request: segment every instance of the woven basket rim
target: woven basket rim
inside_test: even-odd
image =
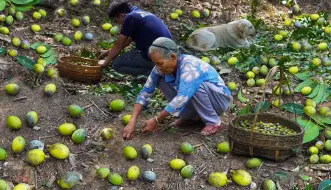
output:
[[[273,113],[266,112],[264,113],[260,113],[259,116],[264,115],[272,116],[280,118],[284,120],[286,120],[292,123],[298,127],[299,130],[300,128],[300,132],[293,135],[279,135],[265,134],[257,133],[257,134],[265,136],[269,136],[282,137],[288,137],[299,136],[303,135],[304,131],[304,130],[300,125],[293,121],[286,118]],[[240,130],[246,132],[250,134],[250,131],[246,131],[241,128],[234,125],[233,122],[239,118],[245,116],[255,116],[255,114],[247,114],[245,115],[237,116],[230,121],[230,125],[229,126]]]
[[[79,59],[88,61],[92,62],[96,62],[97,64],[97,60],[86,58],[84,58],[76,56],[64,56],[59,58],[59,63],[67,65],[71,65],[76,67],[87,68],[101,68],[101,66],[97,65],[80,65],[71,63],[64,60],[62,59]]]

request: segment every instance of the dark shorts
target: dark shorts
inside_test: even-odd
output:
[[[145,59],[140,51],[136,49],[133,49],[128,52],[124,53],[116,58],[112,61],[112,68],[117,72],[123,74],[127,74],[135,76],[142,75],[148,76],[153,68],[154,67],[154,63],[152,61],[148,60]]]

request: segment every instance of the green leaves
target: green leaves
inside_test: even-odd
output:
[[[318,190],[327,190],[331,189],[331,180],[325,180],[321,182],[318,187]]]
[[[0,0],[0,11],[3,11],[5,9],[6,5],[6,4],[5,0]]]
[[[328,87],[325,83],[322,83],[320,86],[319,90],[317,94],[313,99],[316,103],[317,104],[321,103],[325,94]]]
[[[248,104],[236,113],[237,116],[246,115],[250,113],[250,104]]]
[[[33,6],[32,5],[29,5],[25,6],[17,6],[15,7],[17,11],[24,12],[31,11],[29,10],[33,9]]]
[[[46,52],[40,55],[41,57],[45,59],[47,65],[52,64],[56,64],[57,62],[57,54],[56,52],[50,45],[43,42],[35,42],[35,43],[31,45],[31,48],[35,50],[36,48],[37,50],[37,47],[41,46],[45,46],[47,50]]]
[[[303,181],[307,181],[311,178],[309,176],[302,174],[299,175]]]
[[[30,70],[33,70],[33,66],[35,63],[35,62],[26,56],[17,56],[16,58],[20,64],[24,66],[26,68]]]
[[[283,105],[282,104],[281,109],[283,109],[289,112],[298,114],[299,115],[303,115],[304,111],[303,113],[304,106],[300,105],[301,104],[292,103],[288,103]]]
[[[323,125],[331,125],[331,117],[319,115],[320,114],[314,114],[316,115],[311,115],[310,118],[314,120],[317,124],[325,126]]]
[[[297,85],[295,89],[293,90],[296,92],[300,92],[303,87],[308,86],[312,87],[312,88],[316,86],[316,83],[312,81],[309,79],[307,80],[306,80]]]
[[[295,74],[295,76],[299,79],[304,81],[309,79],[310,77],[311,72],[310,71],[306,71],[304,72]]]
[[[319,128],[316,124],[309,120],[304,120],[300,117],[297,118],[297,123],[302,127],[304,128],[304,132],[303,143],[306,143],[312,141],[318,137],[319,133]]]
[[[33,2],[35,0],[11,0],[12,3],[19,4],[23,5],[26,4]]]
[[[238,92],[238,95],[237,96],[240,102],[245,103],[249,102],[248,101],[248,99],[242,96],[242,90],[241,88]]]

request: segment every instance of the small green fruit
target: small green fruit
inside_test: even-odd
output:
[[[41,45],[40,47],[39,45],[36,49],[36,51],[38,54],[42,54],[46,52],[47,50],[47,48],[46,47]]]
[[[47,76],[51,78],[56,78],[57,76],[57,71],[53,68],[49,68],[47,71]]]
[[[8,15],[5,20],[5,21],[8,26],[12,25],[14,20],[13,17],[14,16]]]
[[[26,49],[30,49],[30,44],[27,40],[23,40],[21,44],[21,48]]]
[[[31,30],[34,32],[39,32],[41,30],[40,26],[36,24],[32,24],[31,26]]]
[[[316,102],[315,101],[311,99],[307,99],[305,105],[307,106],[311,106],[315,108],[316,108]]]
[[[100,0],[94,0],[93,5],[95,6],[99,6],[101,4]]]
[[[231,66],[235,65],[238,61],[239,60],[235,57],[232,57],[228,59],[228,65],[232,65]]]
[[[80,26],[80,22],[79,19],[75,18],[74,17],[71,21],[72,26],[75,27],[79,27]]]
[[[298,42],[293,42],[292,44],[292,48],[297,51],[299,51],[301,48],[301,44]]]
[[[43,66],[40,64],[34,64],[34,67],[33,68],[36,73],[43,73],[44,71],[44,66]]]
[[[31,128],[35,126],[38,120],[38,116],[37,112],[33,111],[29,111],[31,112],[28,112],[25,118],[26,122],[28,126],[29,127]]]
[[[195,10],[193,10],[191,14],[192,17],[198,19],[200,18],[200,14],[199,11]]]
[[[185,154],[192,154],[194,152],[194,148],[193,147],[190,143],[185,142],[181,144],[180,148],[182,153]]]
[[[186,164],[186,162],[184,160],[176,158],[177,159],[172,159],[169,164],[172,169],[174,170],[178,170],[178,171],[182,169]]]
[[[172,20],[176,20],[178,18],[178,14],[176,13],[172,13],[171,12],[170,17]]]
[[[141,154],[144,159],[146,159],[150,157],[152,153],[153,149],[152,151],[152,146],[149,144],[144,144],[141,149]]]
[[[98,178],[102,179],[106,179],[109,175],[110,174],[110,170],[107,168],[98,168],[96,171],[96,173],[98,177]]]
[[[38,12],[33,12],[32,17],[37,20],[41,18],[41,14]]]
[[[177,13],[179,17],[180,16],[183,14],[182,10],[178,9],[177,10],[176,8],[175,13]]]
[[[227,142],[222,142],[218,144],[217,148],[217,152],[225,154],[223,153],[227,153],[230,152],[230,144]]]
[[[65,36],[62,40],[63,45],[68,46],[70,46],[72,42],[70,38],[66,37]]]
[[[246,164],[247,167],[251,169],[254,168],[258,168],[261,164],[261,160],[257,158],[252,158],[248,160]]]
[[[46,17],[47,16],[47,12],[43,9],[39,9],[38,11],[42,17]]]
[[[127,114],[123,116],[122,119],[123,124],[126,125],[128,124],[131,117],[131,115]]]
[[[56,90],[56,85],[52,83],[48,84],[47,84],[44,89],[44,92],[46,96],[51,96],[55,94]]]
[[[266,79],[257,79],[256,81],[256,85],[260,87],[260,86],[264,85],[266,81],[264,80]]]
[[[315,143],[315,147],[319,149],[317,150],[323,150],[324,148],[324,143],[322,141],[318,141]]]
[[[324,30],[325,33],[327,34],[331,34],[331,27],[325,27]]]
[[[112,27],[110,30],[110,34],[113,35],[117,35],[118,31],[118,27],[116,26]]]
[[[252,72],[256,75],[260,74],[259,73],[259,68],[260,67],[256,66],[252,68]]]
[[[314,21],[318,20],[320,18],[319,14],[311,14],[310,17],[311,20]]]
[[[270,179],[268,179],[264,181],[263,184],[263,190],[277,190],[277,188],[275,182]]]
[[[308,86],[306,86],[302,88],[300,92],[302,93],[300,94],[307,96],[305,95],[309,95],[312,91],[312,88]]]
[[[79,129],[75,131],[73,132],[75,133],[73,133],[71,138],[73,143],[77,144],[81,144],[83,141],[84,143],[84,141],[86,137],[86,133],[85,129]]]
[[[132,166],[128,169],[127,174],[128,181],[129,180],[137,180],[140,174],[140,169],[136,166]]]
[[[6,160],[7,156],[7,152],[2,148],[0,146],[0,161],[2,161]],[[0,184],[0,190],[2,190],[1,187],[1,181]]]
[[[70,4],[73,6],[77,6],[79,2],[78,0],[70,0]]]
[[[5,88],[5,92],[9,95],[15,96],[16,95],[20,92],[20,86],[14,83],[10,83],[6,85]]]
[[[322,116],[330,116],[331,114],[330,108],[323,106],[324,107],[320,107],[319,112]]]
[[[76,31],[74,35],[74,39],[77,41],[82,40],[83,36],[83,33],[80,31]]]
[[[205,18],[209,17],[210,13],[210,10],[208,9],[203,9],[202,14],[203,17]]]
[[[10,6],[12,7],[9,7],[8,11],[9,15],[14,16],[16,12],[15,6]]]
[[[61,34],[56,34],[55,37],[54,37],[57,42],[59,42],[63,39],[63,35]]]
[[[110,183],[116,186],[120,186],[123,182],[123,180],[121,176],[119,174],[115,173],[110,173],[108,179]]]
[[[279,33],[283,38],[284,36],[284,38],[288,36],[288,32],[284,30],[280,30]]]
[[[123,149],[123,153],[124,157],[130,160],[134,160],[137,156],[137,152],[135,148],[131,146],[127,146]]]
[[[330,153],[331,149],[331,140],[327,140],[326,142],[325,140],[324,146],[325,150],[329,151]]]
[[[100,132],[102,139],[107,140],[108,140],[112,137],[113,133],[113,132],[112,128],[105,128]]]
[[[83,23],[86,27],[90,22],[90,17],[86,15],[87,16],[84,16],[82,20],[83,20]]]
[[[315,154],[319,154],[317,153],[319,152],[317,147],[313,146],[312,146],[308,149],[308,153],[311,155]]]
[[[16,20],[21,21],[22,20],[24,16],[22,12],[16,12],[15,17]]]
[[[328,49],[328,44],[324,42],[323,42],[319,44],[318,45],[318,49],[322,51],[324,51]]]
[[[319,157],[317,154],[313,154],[311,155],[309,161],[310,159],[310,163],[315,164],[317,164],[318,163],[320,158]]]
[[[249,78],[246,83],[247,83],[247,86],[252,87],[255,85],[255,80],[253,78]]]
[[[274,39],[277,41],[281,41],[283,38],[283,36],[279,34],[275,34],[277,35],[274,35]]]
[[[246,77],[249,79],[253,79],[255,76],[254,72],[250,71],[249,70],[246,74]]]
[[[6,35],[8,35],[10,31],[9,30],[7,27],[2,26],[1,28],[0,26],[0,33]]]
[[[79,106],[75,104],[73,104],[68,107],[68,111],[71,117],[77,118],[82,116],[84,112],[84,110]]]
[[[265,76],[268,74],[268,70],[269,71],[267,66],[266,65],[262,65],[259,70],[261,75]]]
[[[14,46],[19,47],[21,44],[21,40],[19,38],[15,37],[14,38],[13,37],[11,41]]]
[[[233,91],[236,90],[236,83],[234,82],[229,82],[227,86],[228,86],[229,90]]]
[[[187,165],[185,166],[181,169],[180,173],[183,178],[191,178],[194,172],[194,167],[191,165]]]
[[[102,30],[107,31],[108,31],[112,28],[112,24],[110,23],[106,23],[102,24],[101,28],[102,26]]]
[[[297,66],[291,66],[288,71],[292,74],[294,74],[298,73],[299,69]]]
[[[6,124],[9,129],[16,130],[20,129],[22,125],[21,120],[16,116],[11,116],[13,115],[9,116],[6,119]]]
[[[278,63],[275,58],[270,58],[269,61],[269,66],[272,67],[277,66]]]
[[[40,64],[44,67],[47,65],[46,60],[45,62],[45,58],[44,60],[41,56],[41,58],[38,58],[36,64]]]
[[[12,57],[16,57],[18,53],[18,51],[14,49],[11,49],[7,51],[8,55]]]
[[[316,114],[316,109],[314,107],[310,106],[305,106],[304,109],[304,113],[309,116],[312,116]]]
[[[201,57],[201,61],[202,60],[207,63],[210,64],[211,61],[210,60],[208,57]]]
[[[227,183],[228,179],[226,175],[226,174],[218,172],[214,172],[209,175],[208,180],[209,184],[210,184],[215,187],[217,188],[225,186]]]
[[[65,10],[62,8],[57,10],[57,15],[61,17],[65,14]]]
[[[284,26],[288,27],[291,26],[292,22],[292,20],[290,19],[285,19],[284,24]]]

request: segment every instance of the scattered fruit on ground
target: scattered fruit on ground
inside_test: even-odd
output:
[[[292,44],[292,48],[297,51],[299,51],[301,48],[301,44],[298,42],[293,42]]]
[[[70,4],[73,6],[77,6],[79,2],[79,0],[70,0]]]
[[[270,123],[272,122],[266,123],[267,122],[257,121],[254,126],[252,121],[244,120],[245,121],[240,121],[234,125],[237,127],[238,127],[242,128],[247,131],[251,131],[251,130],[253,126],[254,131],[252,132],[256,133],[276,135],[291,135],[296,134],[296,131],[293,130],[285,126],[283,126],[278,123]]]
[[[267,64],[268,62],[268,57],[264,55],[260,55],[259,60],[262,64]]]
[[[43,66],[40,64],[36,64],[38,63],[34,64],[33,68],[36,73],[40,73],[39,74],[44,72],[44,66]]]
[[[94,36],[92,33],[86,33],[84,36],[85,39],[89,41],[93,40]]]
[[[0,29],[0,33],[6,35],[8,35],[10,32],[8,28],[3,26],[1,26]]]
[[[238,61],[239,60],[235,57],[232,57],[228,59],[228,65],[235,65]]]
[[[26,49],[30,49],[30,44],[27,40],[23,40],[21,44],[21,48]]]
[[[198,18],[196,19],[200,18],[200,14],[198,10],[193,10],[191,14],[191,16],[194,18]]]
[[[331,27],[327,26],[329,27],[325,27],[324,29],[324,32],[327,34],[331,34]]]
[[[47,64],[45,59],[41,57],[39,58],[38,58],[36,63],[39,64],[40,64],[45,67]]]
[[[38,120],[38,116],[37,112],[33,111],[29,111],[26,115],[25,119],[28,127],[32,127],[31,128],[35,126]]]
[[[75,131],[73,132],[75,133],[73,133],[71,138],[73,143],[77,144],[81,144],[83,141],[84,143],[84,141],[86,137],[86,133],[85,129],[79,129]]]
[[[113,35],[117,35],[118,31],[118,27],[117,26],[113,26],[110,30],[110,34]]]
[[[212,56],[211,55],[210,60],[211,65],[217,65],[221,63],[221,61],[218,57],[214,56]]]
[[[324,42],[322,42],[318,44],[318,49],[322,51],[324,51],[328,49],[328,44]]]
[[[103,140],[108,140],[112,137],[113,133],[113,132],[112,128],[104,128],[100,133],[101,136]]]
[[[304,113],[309,116],[312,116],[316,114],[316,109],[314,107],[310,106],[305,106],[304,109]]]
[[[171,13],[170,16],[171,19],[176,20],[177,19],[179,15],[176,13]]]
[[[65,123],[61,124],[58,128],[59,135],[60,134],[64,136],[68,136],[72,135],[72,133],[76,130],[76,126],[74,124],[70,123]]]
[[[61,34],[56,34],[54,38],[57,42],[60,42],[62,40],[64,36]]]
[[[119,112],[123,110],[125,106],[125,102],[123,100],[119,99],[114,99],[116,100],[111,101],[109,105],[110,110],[112,111]]]
[[[11,41],[14,46],[19,47],[21,44],[21,40],[19,38],[15,37],[14,38],[13,37]]]
[[[311,20],[314,21],[318,20],[320,18],[319,14],[311,14],[310,17]]]
[[[44,150],[42,149],[44,149],[44,143],[40,142],[42,141],[37,140],[33,140],[29,142],[29,150],[36,149]]]
[[[251,71],[256,75],[260,74],[259,73],[259,68],[260,67],[257,66],[253,67]]]
[[[315,164],[317,164],[318,163],[320,158],[319,157],[317,154],[312,154],[314,155],[311,155],[309,159],[310,161],[310,163]]]
[[[278,63],[275,58],[270,58],[268,64],[269,62],[269,66],[272,67],[277,66]]]
[[[307,106],[311,106],[315,108],[316,108],[316,102],[315,101],[311,99],[307,99],[305,105]]]
[[[40,26],[36,24],[32,24],[31,26],[31,30],[34,32],[39,32],[41,30]]]
[[[8,9],[8,14],[12,16],[14,16],[16,12],[16,10],[15,6],[10,6]]]
[[[90,22],[90,17],[87,15],[83,16],[83,19],[82,20],[84,25],[87,26]]]
[[[36,52],[39,54],[42,54],[46,52],[47,50],[48,49],[44,46],[39,46],[36,48]]]
[[[273,92],[275,95],[279,95],[283,93],[281,88],[278,86],[274,86],[273,88]]]
[[[324,25],[324,24],[326,20],[322,17],[318,19],[316,23],[319,25],[322,25],[320,26]]]
[[[234,82],[229,82],[227,86],[228,86],[229,90],[233,91],[236,90],[236,83]]]
[[[107,31],[108,31],[112,28],[112,24],[110,23],[106,23],[102,24],[101,28],[102,26],[102,30]]]
[[[20,86],[14,83],[10,83],[6,85],[5,88],[5,92],[9,95],[15,96],[16,95],[20,92]]]
[[[14,20],[13,17],[14,16],[8,15],[5,20],[5,21],[8,26],[12,25]]]
[[[315,154],[319,154],[317,153],[319,152],[317,147],[313,146],[312,146],[308,149],[308,153],[311,155]]]
[[[324,148],[324,143],[322,141],[318,141],[315,143],[315,147],[319,149],[317,150],[323,150]]]
[[[176,13],[180,16],[183,14],[182,10],[178,9],[176,9],[175,12]]]
[[[249,173],[243,170],[235,170],[233,171],[232,172],[232,180],[237,184],[241,186],[248,186],[251,182],[252,181],[251,177]]]
[[[277,99],[273,101],[272,102],[273,106],[277,107],[277,108],[281,106],[283,103],[283,101],[281,100]]]
[[[326,140],[324,144],[325,151],[326,150],[330,152],[331,150],[331,140]]]
[[[149,144],[144,144],[141,149],[141,153],[142,157],[146,159],[150,157],[152,153],[152,146]]]
[[[131,117],[131,115],[127,114],[123,116],[122,119],[123,124],[126,125],[128,124]]]
[[[261,164],[261,160],[257,158],[252,158],[248,160],[246,164],[247,167],[251,169],[254,168],[258,168]]]
[[[0,147],[0,161],[5,161],[7,157],[7,153],[4,149]]]
[[[110,172],[110,169],[108,168],[103,168],[105,167],[102,168],[98,168],[96,171],[96,175],[97,173],[98,178],[105,179],[109,176]]]
[[[156,178],[156,174],[152,171],[145,171],[143,174],[143,179],[147,182],[151,183],[155,182]]]
[[[312,92],[312,88],[308,86],[304,86],[306,87],[303,87],[300,91],[302,95],[308,95]]]
[[[48,84],[47,84],[44,89],[44,92],[46,96],[51,96],[55,94],[56,90],[56,85],[52,83]]]
[[[186,164],[186,162],[184,160],[176,158],[177,159],[172,159],[169,164],[172,169],[174,170],[178,170],[178,171],[182,169]]]
[[[319,162],[323,164],[327,164],[331,163],[331,156],[329,155],[322,155],[321,157],[320,155]]]
[[[32,149],[34,150],[29,150],[27,153],[26,157],[26,161],[30,164],[34,166],[36,166],[40,164],[44,161],[46,157],[45,153],[41,150],[37,149]]]
[[[20,118],[19,118],[16,116],[11,115],[7,117],[6,120],[6,124],[9,129],[16,130],[20,129],[22,125]]]
[[[264,80],[266,79],[257,79],[256,81],[256,85],[260,87],[260,86],[264,85],[266,81]]]
[[[47,76],[51,78],[56,78],[57,76],[57,71],[53,68],[48,68],[47,72]]]
[[[288,32],[284,30],[280,30],[279,33],[281,36],[286,37],[288,36]]]
[[[61,159],[66,159],[69,155],[70,152],[68,147],[65,145],[60,143],[57,143],[47,146],[49,149],[49,151],[50,155],[54,157],[55,158],[59,159],[63,160]]]
[[[192,177],[192,176],[194,172],[194,167],[191,165],[187,165],[185,166],[181,169],[180,173],[183,178],[188,178]]]
[[[65,10],[62,8],[61,8],[56,11],[57,15],[61,17],[65,14]]]
[[[284,26],[288,26],[286,27],[291,26],[292,22],[292,20],[290,19],[285,19],[284,22]]]
[[[70,46],[72,43],[71,39],[68,37],[63,37],[62,42],[62,44],[66,46]]]
[[[68,172],[61,176],[61,177],[57,182],[60,187],[64,189],[69,189],[77,185],[79,181],[82,177],[81,174],[80,174],[76,172],[72,172],[70,171]]]
[[[39,9],[38,11],[41,15],[42,17],[46,17],[47,16],[47,12],[43,9]]]
[[[20,153],[24,151],[25,145],[25,139],[21,136],[17,136],[17,138],[16,136],[12,142],[11,147],[11,148],[14,153]]]
[[[123,149],[123,153],[124,157],[130,160],[134,160],[137,156],[137,152],[135,148],[131,146],[127,146]]]
[[[191,154],[195,151],[194,150],[193,146],[189,143],[187,142],[185,142],[181,144],[180,148],[182,153],[185,154]]]
[[[15,185],[13,189],[14,190],[31,190],[31,189],[30,185],[29,185],[25,183],[20,183],[16,185]]]
[[[82,116],[84,112],[84,111],[79,105],[73,104],[68,107],[68,111],[71,117],[77,118]]]
[[[224,173],[218,172],[213,172],[209,175],[208,180],[209,184],[217,188],[220,187],[222,187],[226,185],[228,180],[226,175]]]
[[[78,41],[82,40],[83,36],[83,33],[80,31],[76,31],[74,34],[74,38],[77,42]]]
[[[283,86],[283,92],[284,94],[290,96],[288,95],[292,95],[293,90],[292,89],[290,90],[291,89],[287,86]]]
[[[41,18],[42,15],[38,12],[33,12],[32,17],[37,20]]]
[[[248,79],[252,78],[252,80],[255,76],[254,72],[250,71],[249,70],[246,74],[246,76]]]
[[[324,130],[324,135],[326,139],[331,139],[331,129],[328,127],[327,126]]]
[[[277,41],[281,41],[283,38],[284,37],[280,34],[276,34],[275,36],[274,34],[274,39]]]
[[[72,26],[75,27],[79,27],[80,25],[80,20],[76,18],[73,18],[71,21]]]
[[[8,186],[7,182],[1,179],[0,180],[0,190],[7,190]]]
[[[267,66],[266,65],[262,65],[259,70],[260,74],[264,76],[265,76],[268,74],[268,70],[269,71]]]
[[[114,185],[118,186],[122,184],[123,182],[123,180],[120,174],[116,173],[110,173],[108,177],[109,182]]]
[[[313,58],[312,63],[313,65],[317,67],[320,66],[322,61],[320,60],[322,59],[317,58]]]
[[[323,106],[319,108],[319,113],[323,116],[330,116],[331,115],[331,111],[330,108]]]
[[[277,190],[277,188],[275,182],[270,179],[266,179],[263,183],[263,190]]]
[[[312,49],[312,45],[307,42],[303,42],[302,45],[303,50],[308,50]]]
[[[291,66],[288,70],[291,74],[295,74],[298,73],[299,69],[297,66]]]
[[[127,174],[128,181],[129,180],[137,180],[140,174],[140,168],[139,170],[138,166],[132,166],[128,169]]]
[[[203,9],[202,12],[202,16],[205,18],[209,17],[210,13],[210,10],[208,9]]]
[[[255,79],[251,78],[249,78],[246,83],[247,83],[247,86],[251,87],[255,85]]]
[[[16,57],[18,53],[18,51],[14,49],[9,49],[7,52],[10,57]]]
[[[217,152],[220,153],[226,153],[230,152],[230,146],[229,142],[225,142],[227,141],[223,142],[222,142],[217,145]]]

